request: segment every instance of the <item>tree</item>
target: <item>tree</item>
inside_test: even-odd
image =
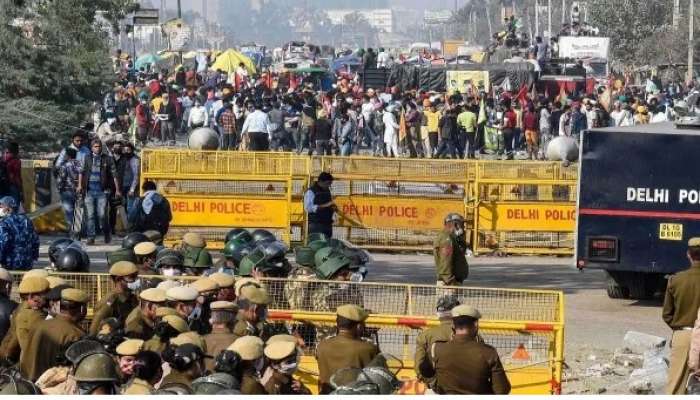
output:
[[[611,38],[612,56],[615,60],[628,65],[648,64],[649,60],[641,57],[649,50],[649,46],[653,45],[652,38],[658,38],[666,32],[671,24],[672,10],[672,4],[666,0],[619,0],[614,2],[607,0],[588,0],[590,9],[589,18],[591,24],[599,28],[602,36],[607,36]]]
[[[107,43],[107,35],[96,26],[97,3],[104,7],[108,0],[40,0],[17,3],[13,0],[0,0],[0,55],[0,68],[3,72],[0,76],[0,136],[7,139],[17,140],[25,151],[44,151],[57,150],[60,142],[66,142],[70,133],[86,119],[92,102],[99,100],[113,78]]]

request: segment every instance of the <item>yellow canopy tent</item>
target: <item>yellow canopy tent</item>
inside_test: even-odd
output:
[[[236,50],[229,49],[217,57],[215,62],[211,67],[211,69],[215,70],[219,69],[230,74],[234,72],[240,63],[243,63],[250,74],[257,72],[255,66],[251,59]]]

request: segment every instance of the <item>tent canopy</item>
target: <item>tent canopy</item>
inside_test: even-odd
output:
[[[229,49],[218,56],[210,69],[216,70],[219,69],[230,74],[234,72],[240,63],[243,63],[250,74],[256,73],[256,69],[255,65],[250,58],[235,50]]]
[[[162,60],[162,59],[156,55],[152,54],[149,53],[141,56],[137,59],[134,66],[138,70],[144,67],[144,68],[148,65],[156,65],[163,61]]]

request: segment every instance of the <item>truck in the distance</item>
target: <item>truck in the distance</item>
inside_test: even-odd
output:
[[[648,299],[664,287],[668,275],[687,269],[690,263],[687,257],[687,241],[700,233],[700,128],[677,126],[669,122],[630,127],[597,129],[585,132],[582,139],[579,178],[577,217],[576,265],[580,270],[601,269],[607,272],[607,293],[612,298]]]

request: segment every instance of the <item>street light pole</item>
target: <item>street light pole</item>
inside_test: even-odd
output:
[[[690,0],[689,5],[689,30],[688,53],[688,74],[687,78],[688,82],[692,82],[694,75],[694,0]]]
[[[177,14],[178,18],[182,18],[182,11],[181,4],[181,0],[177,0]]]

